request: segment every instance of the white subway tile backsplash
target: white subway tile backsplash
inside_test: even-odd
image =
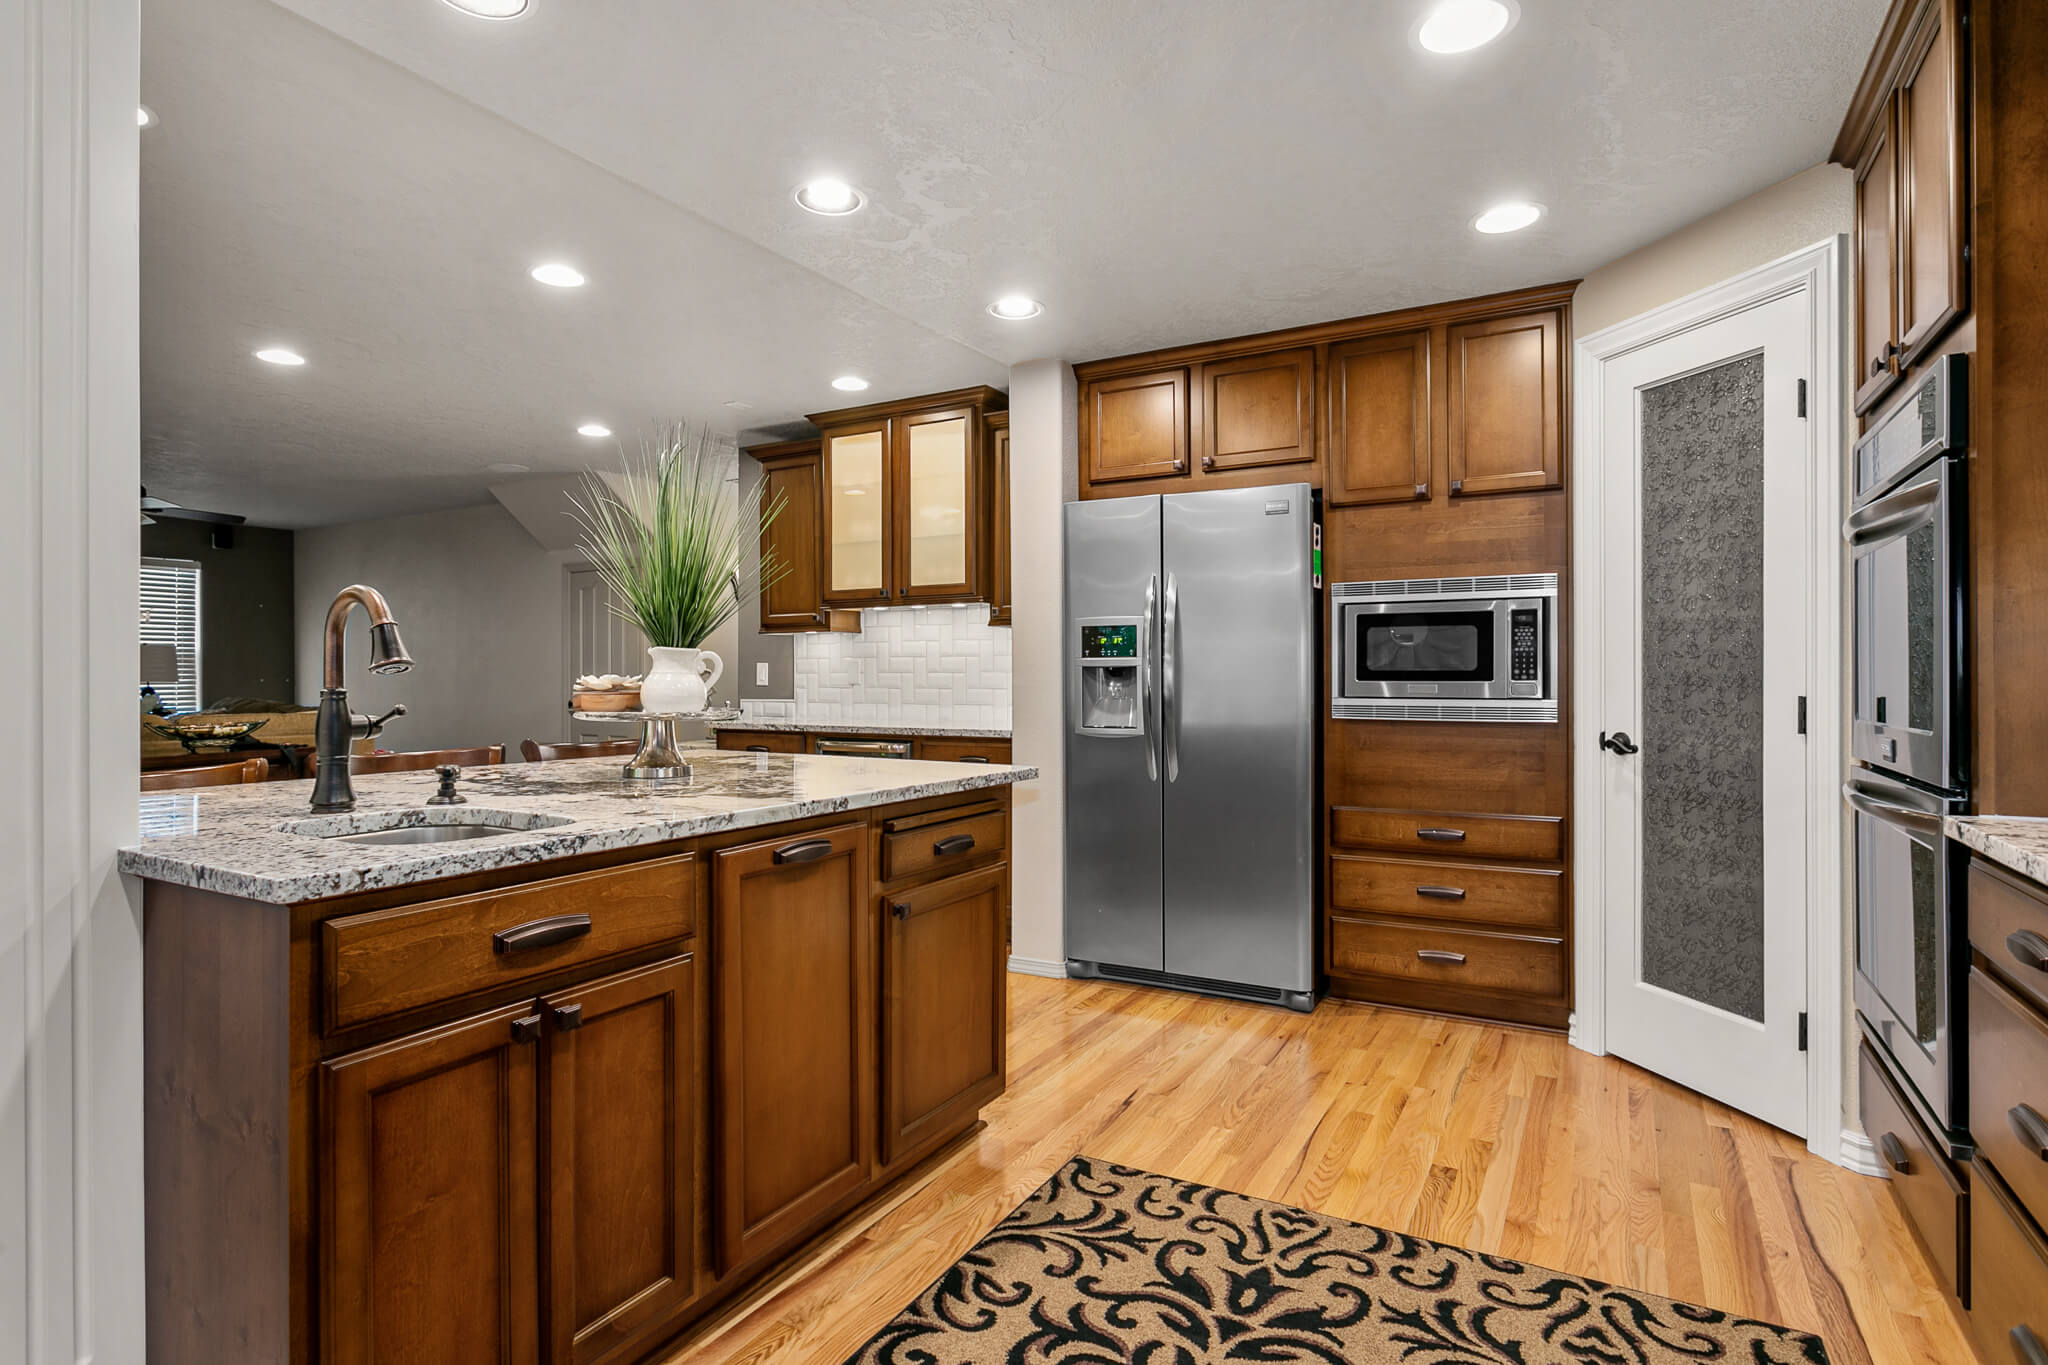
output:
[[[1011,713],[1011,632],[988,624],[988,607],[979,604],[964,607],[888,608],[864,610],[860,635],[806,634],[795,636],[795,701],[746,703],[747,712],[764,718],[801,716],[823,722],[858,721],[1008,726]]]

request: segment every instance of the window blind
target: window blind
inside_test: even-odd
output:
[[[200,567],[193,561],[144,558],[140,568],[141,644],[171,645],[177,652],[178,678],[141,680],[153,684],[169,712],[197,711],[201,706]]]

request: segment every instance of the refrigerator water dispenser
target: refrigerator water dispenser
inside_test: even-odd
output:
[[[1075,727],[1078,733],[1099,736],[1139,736],[1145,733],[1145,707],[1143,703],[1144,635],[1139,618],[1090,618],[1076,622],[1075,665],[1079,671],[1078,708]]]

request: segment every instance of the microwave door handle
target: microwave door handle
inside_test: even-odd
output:
[[[1934,521],[1936,509],[1943,492],[1941,480],[1928,480],[1893,493],[1852,513],[1844,522],[1844,537],[1851,545],[1862,546],[1893,538]]]
[[[1157,599],[1158,577],[1156,573],[1149,577],[1145,593],[1144,624],[1145,640],[1141,647],[1140,691],[1141,722],[1144,733],[1148,781],[1158,782],[1159,774],[1157,710],[1153,684],[1153,642],[1159,638],[1158,603]]]
[[[1939,815],[1913,809],[1877,799],[1850,783],[1843,786],[1843,795],[1853,808],[1874,818],[1938,839],[1942,832],[1942,820]]]
[[[1179,719],[1178,672],[1179,621],[1177,578],[1169,571],[1166,581],[1162,626],[1162,726],[1166,776],[1169,783],[1177,781],[1179,769],[1178,728]]]

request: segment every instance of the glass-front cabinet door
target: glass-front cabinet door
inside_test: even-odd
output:
[[[823,601],[838,606],[883,605],[890,600],[892,556],[888,553],[888,533],[892,516],[888,450],[889,425],[885,420],[866,425],[829,430],[823,434],[825,575]]]
[[[971,408],[913,414],[895,419],[898,469],[894,519],[897,600],[946,600],[974,596],[977,586],[978,529],[974,512],[976,504],[975,415]]]

